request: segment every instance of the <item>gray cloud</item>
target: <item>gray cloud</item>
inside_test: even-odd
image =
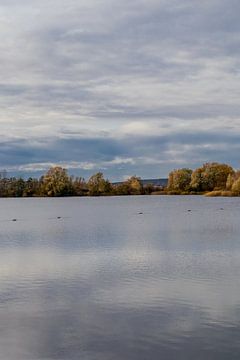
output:
[[[41,169],[49,164],[63,164],[73,171],[82,172],[85,177],[95,170],[102,170],[113,180],[130,173],[138,173],[141,177],[166,176],[171,167],[186,166],[197,166],[206,161],[226,161],[238,168],[238,140],[240,135],[239,80],[239,3],[235,0],[190,1],[140,0],[123,1],[93,0],[88,1],[62,0],[60,5],[56,0],[38,2],[25,0],[21,1],[1,1],[0,10],[0,64],[1,68],[0,89],[0,104],[1,108],[0,123],[1,144],[0,167],[14,173],[29,174],[29,169]]]

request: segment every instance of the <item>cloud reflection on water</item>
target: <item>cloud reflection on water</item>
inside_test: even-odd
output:
[[[240,250],[238,245],[239,221],[238,200],[224,199],[225,215],[217,211],[219,199],[185,198],[162,198],[156,197],[107,199],[66,199],[41,201],[34,199],[27,202],[23,200],[14,202],[15,210],[23,203],[22,220],[17,223],[4,222],[2,226],[0,256],[0,360],[65,359],[76,359],[80,357],[87,360],[104,359],[159,359],[159,355],[165,359],[202,359],[208,356],[212,359],[237,359],[240,350],[238,338],[239,327],[240,271]],[[44,220],[60,210],[64,220],[60,222],[56,220]],[[10,205],[3,214],[8,218],[13,210]],[[139,206],[143,211],[143,217],[136,216]],[[191,215],[184,211],[188,205],[193,209]],[[176,219],[173,227],[169,218],[170,214]],[[230,213],[235,200],[235,217]],[[76,212],[68,219],[70,208]],[[42,220],[36,221],[37,214]]]

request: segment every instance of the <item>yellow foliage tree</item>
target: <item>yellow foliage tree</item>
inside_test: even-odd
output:
[[[57,167],[51,167],[43,177],[41,183],[41,191],[43,195],[52,196],[57,196],[70,195],[72,191],[72,186],[71,181],[68,175],[67,170],[59,166],[55,166]]]

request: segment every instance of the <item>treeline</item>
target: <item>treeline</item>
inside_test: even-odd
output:
[[[69,176],[67,170],[58,166],[50,168],[44,175],[37,179],[31,177],[27,179],[12,177],[8,178],[4,173],[0,175],[0,197],[23,197],[46,196],[50,197],[65,196],[97,196],[120,195],[137,195],[164,194],[171,195],[204,194],[208,196],[240,196],[240,171],[236,171],[230,166],[226,164],[214,163],[207,163],[194,170],[186,168],[178,169],[171,171],[168,177],[168,183],[165,188],[151,184],[144,185],[139,177],[133,176],[124,182],[115,184],[104,178],[102,173],[93,174],[87,182],[81,177]]]
[[[174,170],[169,174],[168,181],[167,191],[165,191],[169,194],[204,194],[208,196],[240,196],[240,171],[236,171],[230,166],[226,164],[214,163],[207,163],[193,171],[192,169],[185,168]]]
[[[80,177],[69,176],[67,170],[58,166],[50,168],[40,179],[31,178],[31,177],[26,180],[22,178],[17,178],[13,177],[9,178],[4,174],[0,175],[0,197],[23,197],[46,196],[50,197],[65,196],[86,196],[129,195],[137,195],[150,194],[156,191],[160,191],[161,187],[150,185],[152,184],[142,185],[140,177],[133,176],[124,182],[116,184],[110,183],[100,172],[91,176],[89,180],[85,182],[84,178]]]

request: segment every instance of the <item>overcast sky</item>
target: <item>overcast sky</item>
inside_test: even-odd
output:
[[[236,168],[240,168],[240,0],[34,0],[0,0],[0,136],[0,168],[19,175],[38,175],[54,164],[68,168],[70,174],[77,174],[86,177],[100,170],[111,180],[119,180],[135,174],[145,178],[166,176],[171,169],[182,167],[194,168],[208,161],[228,162]]]

